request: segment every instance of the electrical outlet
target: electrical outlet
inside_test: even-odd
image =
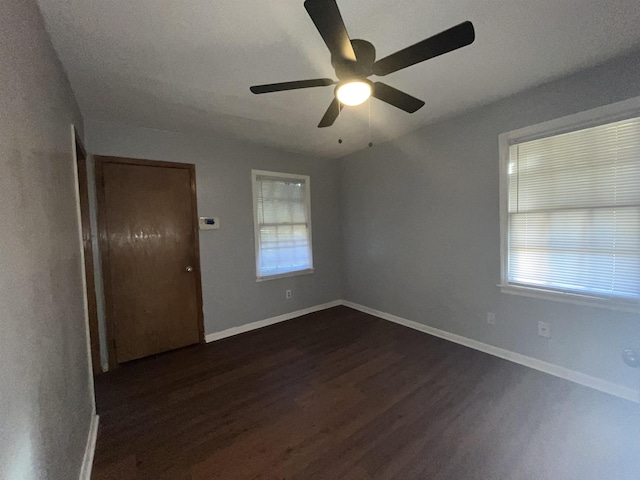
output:
[[[626,364],[631,367],[636,368],[640,368],[640,355],[639,351],[631,348],[625,348],[623,351],[623,359]]]
[[[491,325],[495,325],[496,323],[496,317],[495,313],[491,312],[488,312],[487,315],[487,324]]]
[[[285,293],[286,300],[287,299],[291,299],[292,295],[292,290],[288,289],[287,289]]]
[[[538,323],[538,335],[545,338],[551,338],[551,327],[549,323],[540,321]]]

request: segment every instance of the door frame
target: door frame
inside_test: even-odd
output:
[[[80,223],[82,235],[82,246],[84,254],[84,262],[85,286],[87,298],[87,308],[90,349],[93,377],[103,373],[100,352],[99,323],[98,319],[97,296],[95,286],[94,262],[92,242],[92,234],[90,218],[89,189],[87,163],[88,156],[77,130],[73,127],[75,155],[77,173],[79,206],[80,212]]]
[[[97,197],[98,230],[105,298],[106,322],[106,335],[108,355],[108,363],[110,370],[118,366],[116,353],[115,334],[115,320],[113,316],[113,301],[109,259],[108,236],[106,221],[106,200],[104,184],[104,164],[121,164],[154,167],[175,168],[188,170],[190,174],[192,213],[192,225],[194,258],[199,336],[200,344],[205,343],[201,277],[198,217],[197,204],[196,173],[194,164],[119,157],[94,155]]]

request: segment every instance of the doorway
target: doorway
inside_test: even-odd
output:
[[[110,369],[117,364],[198,343],[204,342],[195,173],[195,165],[188,164],[111,157],[95,156],[99,230],[105,292],[107,328],[107,341]]]

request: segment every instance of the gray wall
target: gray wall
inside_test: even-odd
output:
[[[81,118],[67,80],[53,50],[34,1],[2,0],[0,20],[0,345],[0,478],[25,480],[38,479],[78,479],[93,411],[93,404],[88,355],[81,268],[81,250],[79,237],[70,123],[81,124]]]
[[[629,344],[640,348],[640,315],[502,294],[496,286],[500,282],[499,225],[498,134],[504,132],[640,95],[640,54],[634,54],[564,79],[533,89],[471,112],[433,124],[412,134],[344,158],[342,164],[344,259],[344,298],[363,305],[607,380],[638,390],[638,373],[621,362],[621,349]],[[537,323],[540,319],[552,324],[552,339],[537,337]],[[497,323],[494,328],[486,324],[487,312],[496,312]]]
[[[236,141],[124,126],[94,121],[86,121],[88,149],[94,154],[193,163],[196,167],[199,216],[219,216],[220,230],[200,232],[200,244],[205,332],[208,334],[339,299],[342,291],[341,278],[340,165],[338,161],[312,158]],[[260,282],[256,282],[252,195],[251,169],[311,175],[311,197],[314,274],[305,275]],[[285,300],[285,289],[292,289],[292,299]]]

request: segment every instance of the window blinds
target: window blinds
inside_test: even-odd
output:
[[[512,145],[509,150],[508,247],[508,282],[512,283],[597,296],[624,298],[637,301],[640,297],[640,117]]]
[[[257,175],[255,181],[255,192],[257,215],[257,274],[259,278],[269,276],[310,269],[312,268],[312,261],[307,199],[307,182],[303,179],[281,178],[262,175]]]

